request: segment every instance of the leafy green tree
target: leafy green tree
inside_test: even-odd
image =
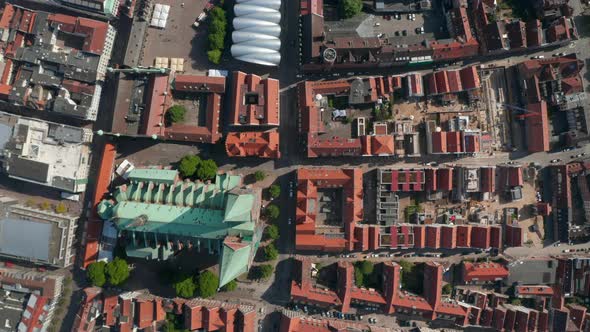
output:
[[[106,264],[103,260],[99,262],[95,262],[90,264],[87,269],[87,276],[91,283],[95,286],[101,287],[106,283],[105,268]]]
[[[220,34],[225,35],[227,26],[227,22],[220,20],[212,20],[210,24],[209,25],[209,32],[213,34]]]
[[[214,49],[207,52],[208,60],[213,63],[215,64],[219,64],[221,61],[221,57],[222,53],[221,50],[217,49]]]
[[[209,159],[207,160],[203,160],[199,165],[197,168],[196,174],[197,178],[198,178],[204,181],[214,179],[217,173],[218,169],[218,167],[214,160]]]
[[[257,182],[264,180],[266,178],[266,174],[262,171],[259,170],[254,173],[254,177]]]
[[[275,220],[279,217],[280,213],[280,211],[278,207],[276,205],[272,204],[268,206],[267,207],[265,211],[265,215],[269,218],[273,220]]]
[[[109,283],[114,286],[120,285],[125,282],[128,278],[130,273],[128,265],[126,261],[122,259],[117,257],[112,261],[106,264],[105,268],[105,272]]]
[[[277,225],[272,224],[265,228],[265,238],[267,239],[274,240],[278,239],[279,235],[279,229]]]
[[[167,110],[166,115],[166,119],[167,119],[169,123],[176,123],[184,121],[186,113],[186,109],[181,105],[173,105]]]
[[[222,287],[222,291],[227,292],[234,291],[238,286],[237,282],[234,280],[231,281]]]
[[[191,177],[194,175],[201,163],[201,159],[198,156],[194,155],[186,155],[180,160],[179,169],[180,175],[183,177]]]
[[[277,198],[279,197],[281,193],[281,189],[279,185],[271,185],[269,188],[269,193],[272,198]]]
[[[215,33],[211,33],[208,35],[209,47],[212,50],[222,50],[224,47],[225,37],[225,33],[219,32]]]
[[[355,283],[358,287],[360,287],[364,285],[364,275],[359,267],[355,267],[354,271]]]
[[[212,20],[218,20],[227,22],[225,12],[221,7],[215,6],[215,7],[211,9],[210,14]]]
[[[278,257],[279,253],[274,244],[272,243],[271,243],[264,248],[264,252],[265,260],[269,261],[276,260]]]
[[[522,304],[521,300],[517,298],[513,299],[512,298],[511,303],[512,305],[519,306]]]
[[[264,264],[259,266],[258,265],[256,276],[260,279],[267,279],[271,277],[274,269],[272,265],[268,264]]]
[[[193,280],[192,276],[181,276],[178,281],[173,284],[173,288],[175,289],[176,296],[184,298],[191,298],[194,296],[197,286]]]
[[[339,2],[341,15],[345,18],[350,18],[355,16],[361,12],[362,10],[363,5],[362,0],[340,0]]]
[[[445,284],[442,289],[442,293],[446,295],[452,294],[451,293],[453,288],[451,284]]]
[[[218,276],[212,272],[207,270],[201,273],[198,277],[197,284],[197,290],[200,297],[207,298],[215,295],[219,287],[219,283]]]
[[[370,261],[364,260],[358,264],[361,272],[366,276],[371,274],[373,271],[374,267],[372,263]]]

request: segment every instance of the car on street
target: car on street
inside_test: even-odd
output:
[[[549,162],[552,163],[557,163],[561,161],[561,159],[553,159]]]
[[[566,54],[565,52],[561,52],[559,53],[553,54],[554,57],[558,57],[565,56]]]
[[[546,57],[543,55],[539,55],[531,57],[531,59],[543,59]]]

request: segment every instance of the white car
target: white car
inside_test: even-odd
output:
[[[288,219],[288,225],[291,225],[292,223],[292,219],[290,216]]]

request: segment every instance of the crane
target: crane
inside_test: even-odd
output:
[[[541,114],[542,113],[535,112],[531,112],[530,110],[517,106],[509,104],[503,103],[499,104],[509,109],[522,111],[525,114],[521,114],[517,115],[518,120],[522,120],[526,118],[534,116],[540,116]]]

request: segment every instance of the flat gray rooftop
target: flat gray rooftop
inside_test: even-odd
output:
[[[52,234],[52,225],[48,223],[12,218],[0,219],[0,254],[8,255],[18,257],[25,257],[37,260],[45,261],[49,261],[50,241]]]

